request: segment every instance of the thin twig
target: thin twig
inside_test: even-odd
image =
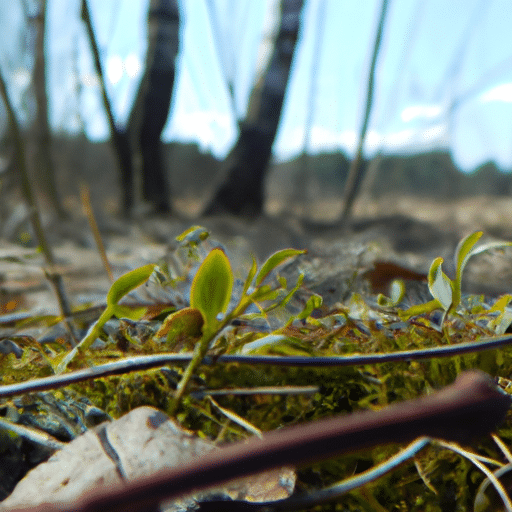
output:
[[[191,392],[190,395],[195,399],[199,400],[207,396],[227,396],[250,395],[292,395],[313,394],[320,391],[320,386],[288,386],[283,386],[255,387],[254,388],[212,389],[199,390]]]
[[[236,424],[240,426],[254,435],[260,438],[262,437],[262,431],[252,424],[237,414],[221,406],[212,398],[208,397],[209,401],[216,410],[225,416],[231,421]]]
[[[292,496],[274,504],[270,502],[264,504],[273,511],[298,510],[314,507],[337,499],[343,495],[351,491],[361,487],[381,477],[395,469],[409,460],[430,444],[431,440],[427,437],[421,437],[413,442],[385,461],[377,465],[370,469],[357,474],[338,483],[321,490],[304,495]]]
[[[493,338],[487,338],[477,342],[462,343],[455,345],[391,353],[351,356],[318,357],[302,356],[269,356],[223,355],[215,358],[206,355],[200,364],[209,365],[224,363],[232,363],[256,365],[269,365],[303,367],[332,367],[361,366],[374,364],[446,357],[494,349],[512,343],[512,335]],[[53,389],[88,380],[144,370],[166,365],[172,365],[189,363],[194,357],[194,353],[163,353],[146,356],[136,356],[122,359],[114,362],[61,375],[56,375],[15,384],[0,386],[0,397],[12,396],[29,392]]]
[[[33,191],[25,160],[26,151],[18,122],[8,94],[7,87],[2,74],[0,70],[0,95],[5,105],[7,113],[9,126],[13,136],[16,162],[21,180],[21,184],[23,195],[28,206],[30,219],[37,241],[48,265],[54,266],[54,256],[48,243],[43,229],[36,197]]]
[[[492,437],[494,441],[500,449],[507,460],[509,464],[512,464],[512,454],[510,450],[497,434],[493,433]]]
[[[351,213],[353,204],[364,175],[364,157],[363,153],[366,136],[373,105],[375,74],[376,65],[380,50],[388,4],[388,0],[382,0],[380,17],[374,44],[374,49],[368,77],[368,84],[364,116],[358,141],[358,145],[355,156],[351,164],[345,186],[343,201],[344,203],[341,218],[343,222],[347,221]]]

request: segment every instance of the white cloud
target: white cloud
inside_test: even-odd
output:
[[[356,151],[359,134],[354,130],[346,130],[339,132],[334,131],[323,126],[315,125],[312,129],[308,151],[312,153],[327,152],[333,152],[341,150],[352,153]],[[401,149],[413,143],[414,136],[419,134],[412,130],[405,130],[385,135],[374,130],[368,130],[365,143],[365,150],[372,153],[382,147],[390,149]],[[302,142],[304,139],[304,127],[296,127],[292,132],[281,135],[275,148],[274,147],[279,159],[284,159],[292,157],[302,150]]]
[[[426,145],[424,146],[434,145],[438,145],[441,143],[447,142],[447,128],[445,124],[439,124],[427,129],[420,132],[420,141]]]
[[[317,151],[334,151],[338,149],[342,143],[341,138],[347,134],[345,133],[339,133],[328,129],[322,126],[317,125],[312,127],[310,142],[310,150]],[[298,138],[295,140],[303,140]]]
[[[483,103],[486,103],[494,101],[498,101],[510,103],[512,102],[512,83],[505,83],[492,88],[482,94],[480,98]]]
[[[410,144],[413,139],[414,135],[414,131],[410,129],[406,129],[400,131],[388,134],[384,138],[384,145],[389,149],[399,149]]]
[[[307,150],[312,153],[325,152],[334,152],[341,149],[354,151],[356,146],[356,133],[352,130],[347,130],[338,132],[320,125],[314,125],[311,129]],[[292,130],[280,134],[274,147],[276,153],[280,159],[290,158],[294,156],[302,150],[304,139],[304,126],[297,126]]]
[[[385,134],[372,129],[367,132],[365,144],[365,151],[371,154],[382,148],[392,151],[408,151],[412,149],[424,149],[444,143],[446,138],[446,126],[442,123],[428,128],[420,130],[406,129]],[[354,130],[345,130],[339,133],[321,126],[313,126],[308,150],[313,153],[343,150],[352,153],[356,150],[357,146],[359,133]],[[303,127],[297,127],[292,133],[288,134],[279,141],[279,145],[275,149],[279,154],[279,158],[285,158],[302,150],[301,144],[303,139]]]
[[[438,105],[416,105],[405,108],[401,113],[401,118],[403,122],[409,122],[417,118],[425,118],[429,119],[437,117],[442,113],[442,108]]]
[[[136,78],[140,73],[142,68],[142,64],[139,56],[131,52],[125,59],[124,63],[124,67],[128,76],[131,78]]]
[[[187,112],[179,109],[173,115],[170,124],[169,129],[164,131],[164,140],[174,139],[184,142],[197,142],[201,151],[210,150],[216,155],[227,152],[231,143],[233,138],[234,128],[232,119],[229,114],[215,111],[205,111]]]
[[[343,130],[339,135],[339,145],[344,148],[351,150],[355,150],[357,142],[357,138],[356,134],[354,130]]]
[[[109,80],[112,84],[117,84],[121,79],[123,75],[123,61],[119,55],[112,55],[107,59],[106,68],[107,76]]]

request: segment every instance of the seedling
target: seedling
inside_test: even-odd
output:
[[[126,317],[135,320],[141,319],[147,308],[131,308],[119,304],[120,300],[131,291],[146,282],[155,269],[155,265],[149,264],[133,270],[119,277],[112,285],[107,295],[107,306],[99,318],[90,328],[86,335],[77,346],[72,349],[56,366],[56,373],[63,373],[69,364],[76,356],[80,351],[84,351],[89,348],[102,332],[103,327],[108,320],[114,316],[119,318]]]
[[[232,297],[234,278],[230,262],[223,249],[217,248],[211,251],[200,266],[196,273],[192,283],[190,295],[190,307],[187,311],[188,324],[199,319],[201,331],[201,338],[196,344],[193,357],[186,369],[176,390],[173,405],[170,410],[171,414],[175,414],[180,404],[192,376],[204,358],[213,340],[233,319],[242,315],[252,303],[257,304],[266,301],[275,301],[266,311],[280,304],[286,303],[300,284],[301,278],[295,288],[280,301],[278,300],[286,285],[285,280],[280,282],[281,286],[275,287],[264,283],[265,278],[279,265],[288,259],[306,251],[287,249],[275,253],[269,257],[258,271],[256,262],[253,257],[253,262],[243,286],[243,290],[237,303],[229,313],[227,310]],[[184,323],[183,315],[174,314],[165,324],[168,332],[174,332],[173,321]],[[197,312],[201,314],[199,318]]]
[[[430,293],[435,298],[427,303],[413,306],[404,311],[399,311],[400,317],[405,320],[418,315],[427,314],[439,309],[443,311],[443,323],[447,314],[452,314],[456,312],[461,302],[461,289],[462,275],[469,258],[475,255],[491,249],[497,249],[512,246],[512,242],[491,242],[476,246],[476,244],[484,232],[479,231],[471,234],[460,241],[455,252],[455,258],[456,272],[455,277],[452,281],[443,271],[442,268],[443,258],[439,257],[432,262],[428,275],[428,285]]]

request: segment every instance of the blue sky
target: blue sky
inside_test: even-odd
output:
[[[371,118],[366,149],[369,155],[377,151],[410,152],[433,148],[450,148],[457,163],[467,171],[488,160],[494,160],[506,170],[512,170],[512,49],[510,31],[512,2],[505,0],[391,0],[376,78],[375,107]],[[367,75],[381,0],[306,0],[301,34],[274,152],[278,160],[296,156],[306,147],[311,152],[340,149],[352,154],[360,127],[366,92]],[[200,148],[222,158],[236,140],[236,118],[244,115],[251,86],[258,70],[258,52],[261,36],[269,30],[273,18],[267,13],[275,0],[182,0],[183,36],[173,110],[165,128],[164,139],[199,143]],[[80,0],[49,0],[49,31],[50,113],[54,129],[73,132],[83,127],[91,139],[105,139],[109,134],[85,33],[79,18]],[[103,61],[108,72],[110,97],[120,124],[126,119],[140,74],[145,50],[146,15],[148,0],[90,0]],[[14,7],[20,0],[0,1],[0,23],[8,23],[11,31],[0,30],[0,67],[11,83],[12,94],[21,110],[28,62],[17,62],[15,45],[20,39],[12,36],[21,16]],[[225,79],[233,80],[235,87],[235,108],[230,102]],[[310,134],[304,133],[308,115],[312,121]],[[313,110],[310,114],[308,97],[314,91]]]

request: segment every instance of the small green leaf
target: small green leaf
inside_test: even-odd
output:
[[[282,289],[280,288],[275,289],[268,285],[263,285],[258,288],[249,296],[251,301],[255,302],[271,300],[274,300],[280,296]]]
[[[498,316],[490,319],[488,326],[490,328],[498,335],[504,334],[512,322],[512,312],[507,307],[512,299],[512,295],[506,294],[499,298],[490,309],[484,311],[482,316],[487,317],[492,313],[499,312]]]
[[[229,304],[232,292],[234,278],[229,260],[225,254],[221,249],[217,248],[212,250],[205,259],[197,271],[192,283],[190,295],[190,306],[200,311],[203,315],[206,324],[209,328],[217,322],[217,314],[225,312]]]
[[[390,298],[381,293],[380,292],[377,297],[377,304],[382,307],[392,307],[392,302]]]
[[[455,308],[459,305],[461,297],[461,283],[463,271],[470,257],[478,252],[478,249],[474,249],[474,247],[483,234],[482,230],[469,235],[460,241],[456,249],[455,255],[456,275],[453,284],[453,296],[452,298],[453,308]]]
[[[304,274],[300,273],[296,284],[285,296],[279,305],[281,307],[286,305],[291,299],[295,294],[302,284],[304,279]],[[284,280],[284,287],[282,284],[282,292],[286,292],[287,287],[286,280]],[[276,291],[280,291],[279,289]]]
[[[493,242],[488,242],[481,245],[480,245],[471,251],[471,256],[478,254],[482,252],[494,249],[504,249],[504,248],[512,246],[512,242],[495,241]]]
[[[303,250],[285,249],[273,254],[266,260],[257,274],[255,282],[255,286],[259,286],[271,271],[273,270],[287,259],[301,254],[305,254],[307,251]]]
[[[403,279],[394,279],[391,284],[390,297],[380,294],[377,297],[377,302],[380,306],[385,307],[394,307],[398,305],[403,299],[405,295],[406,289]]]
[[[438,299],[434,299],[423,304],[414,305],[403,311],[399,309],[398,313],[399,317],[404,321],[409,319],[412,317],[430,313],[441,308]]]
[[[119,300],[131,291],[147,281],[155,268],[155,264],[147,264],[149,265],[142,266],[122,275],[113,283],[107,295],[107,305],[112,306],[117,304]]]
[[[323,298],[318,294],[314,294],[309,297],[303,310],[297,316],[298,319],[305,319],[309,317],[314,309],[320,308],[323,302]]]
[[[404,298],[406,290],[405,284],[403,279],[394,279],[391,284],[391,289],[390,298],[393,305],[394,306],[398,305]]]
[[[456,276],[456,280],[460,281],[462,274],[463,270],[472,254],[474,253],[473,249],[475,245],[483,234],[482,230],[469,235],[460,241],[457,246],[455,254]]]
[[[484,233],[480,231],[471,234],[466,237],[459,243],[455,254],[456,272],[456,276],[453,283],[453,289],[454,293],[453,302],[454,308],[460,303],[461,293],[461,283],[463,271],[470,257],[492,249],[501,249],[507,247],[512,246],[512,242],[489,242],[476,247],[475,245]]]
[[[508,294],[505,294],[496,300],[492,307],[485,311],[486,316],[487,314],[494,312],[500,312],[500,313],[504,312],[506,307],[508,306],[512,299],[512,295]]]
[[[209,234],[207,229],[201,226],[196,225],[191,227],[176,237],[176,240],[184,245],[192,244],[197,245],[208,238]]]
[[[141,307],[132,307],[124,305],[116,304],[112,306],[112,315],[118,318],[127,318],[136,321],[141,320],[147,312],[148,308],[143,306]]]
[[[201,335],[201,331],[204,321],[202,313],[197,309],[188,307],[175,312],[167,316],[155,336],[157,338],[166,337],[168,342],[179,336],[187,336],[193,338],[199,338]]]
[[[243,292],[242,295],[245,295],[249,289],[256,273],[257,269],[257,263],[255,258],[253,256],[252,263],[252,264],[244,284]]]
[[[449,310],[452,304],[452,285],[451,281],[442,270],[442,266],[443,258],[437,257],[433,262],[430,268],[428,276],[428,286],[431,293],[434,298],[445,311]]]
[[[267,294],[271,294],[276,290],[270,285],[266,284],[258,287],[252,292],[249,296],[252,301],[260,300],[264,300],[266,299],[261,297],[266,297]]]

